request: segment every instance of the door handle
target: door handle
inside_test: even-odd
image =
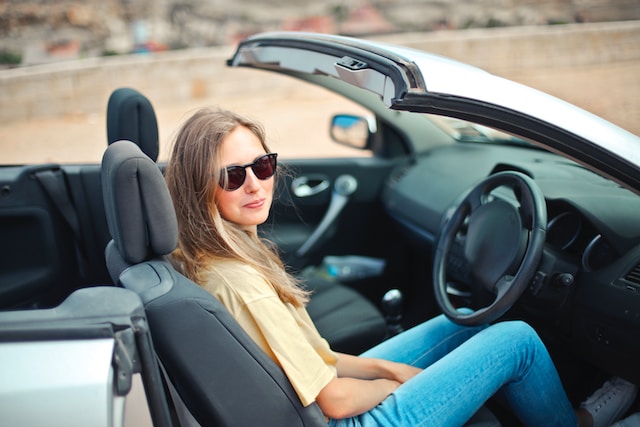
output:
[[[340,175],[335,181],[330,204],[323,218],[320,223],[314,231],[298,250],[296,253],[298,257],[302,257],[310,252],[310,251],[335,221],[353,193],[354,193],[358,185],[357,181],[352,175]]]
[[[292,191],[295,196],[300,198],[313,196],[320,193],[329,188],[330,184],[329,180],[322,176],[302,176],[294,179],[291,184]]]

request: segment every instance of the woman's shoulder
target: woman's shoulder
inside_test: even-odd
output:
[[[210,275],[235,277],[237,276],[241,277],[252,276],[259,276],[259,272],[253,267],[247,263],[239,260],[231,259],[216,259],[209,262],[204,270],[206,274]]]
[[[237,295],[244,295],[245,298],[254,299],[258,296],[271,296],[276,295],[273,289],[256,269],[250,265],[244,262],[236,260],[215,260],[208,264],[204,270],[202,275],[203,281],[202,286],[215,295],[231,292]]]

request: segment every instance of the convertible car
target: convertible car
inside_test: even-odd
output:
[[[571,104],[464,64],[409,48],[339,36],[286,32],[258,34],[241,42],[226,65],[254,69],[256,80],[269,71],[333,92],[344,98],[344,110],[336,111],[323,127],[335,143],[353,148],[359,154],[326,158],[282,158],[272,216],[259,231],[276,242],[286,263],[314,293],[308,310],[334,349],[356,353],[441,312],[464,326],[521,318],[533,326],[548,347],[571,401],[576,405],[608,378],[615,375],[640,385],[640,138]],[[163,162],[158,160],[158,128],[152,105],[133,88],[118,88],[110,98],[107,115],[109,139],[102,163],[0,166],[0,306],[0,412],[5,425],[119,426],[132,423],[127,413],[143,410],[154,425],[312,426],[327,425],[316,404],[303,408],[279,367],[257,348],[215,299],[174,270],[166,258],[176,246],[177,230],[174,211],[162,176]],[[490,400],[467,425],[520,425],[509,410]]]

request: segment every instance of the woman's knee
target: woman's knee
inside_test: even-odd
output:
[[[535,344],[542,343],[535,329],[526,322],[518,320],[514,320],[497,323],[491,328],[496,328],[496,332],[507,336],[512,340],[521,341],[524,343],[530,343]]]

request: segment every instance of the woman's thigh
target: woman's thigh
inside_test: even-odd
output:
[[[411,365],[424,369],[443,357],[464,342],[486,327],[485,326],[473,327],[468,327],[455,324],[443,315],[439,315],[400,334],[387,340],[360,355],[366,357],[378,358]]]
[[[506,395],[512,409],[526,425],[576,426],[575,416],[546,350],[534,330],[522,322],[503,322],[478,332],[426,367],[424,371],[400,387],[379,405],[361,416],[331,424],[338,426],[398,426],[402,425],[421,426],[461,426],[492,396],[499,390]],[[436,337],[432,344],[445,347],[457,340],[449,337],[459,337],[461,333],[457,328],[446,325],[439,325],[436,331],[450,331]],[[419,358],[420,351],[400,349],[400,353],[426,361],[433,359],[440,350],[423,358]],[[384,355],[392,349],[374,349],[373,356]]]

